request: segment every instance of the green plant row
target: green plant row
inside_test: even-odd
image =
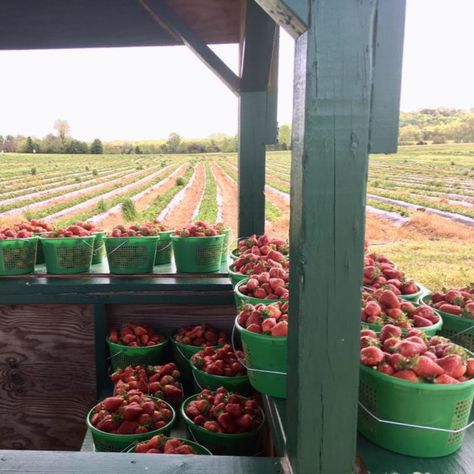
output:
[[[403,217],[409,217],[413,214],[412,213],[411,211],[405,208],[387,203],[386,203],[372,199],[368,199],[367,201],[367,205],[369,205],[378,209],[391,212],[394,212],[398,214]]]
[[[202,220],[209,223],[215,223],[217,219],[218,208],[217,207],[217,190],[216,181],[208,162],[207,161],[205,165],[206,175],[206,184],[203,197],[200,204],[199,212],[197,218],[198,220]]]

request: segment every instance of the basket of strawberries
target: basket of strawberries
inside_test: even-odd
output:
[[[72,225],[68,227],[52,231],[40,237],[42,247],[44,253],[47,272],[53,274],[74,274],[90,272],[94,246],[95,236],[89,231],[77,225]]]
[[[212,455],[212,453],[206,448],[195,442],[182,438],[171,438],[164,435],[156,435],[146,441],[139,442],[130,449],[128,452],[142,454],[169,454],[192,455]]]
[[[116,274],[135,274],[152,273],[154,265],[157,247],[159,240],[158,231],[149,223],[144,225],[133,225],[127,228],[122,225],[116,227],[104,238],[110,272]]]
[[[202,221],[197,221],[181,229],[176,230],[175,234],[171,236],[177,269],[177,273],[210,273],[219,271],[221,267],[222,250],[225,237],[223,226],[218,225],[208,224]]]
[[[15,275],[33,273],[36,259],[37,243],[38,239],[33,233],[24,229],[14,228],[5,228],[0,230],[0,275]]]

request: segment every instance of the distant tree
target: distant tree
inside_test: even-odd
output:
[[[142,151],[140,147],[141,146],[136,145],[134,150],[135,154],[141,154],[142,152]]]
[[[100,139],[95,139],[92,143],[90,147],[90,153],[93,154],[103,154],[103,145]]]
[[[173,153],[177,153],[182,140],[180,135],[174,132],[172,132],[169,136],[169,137],[166,144],[167,146],[168,152]]]
[[[291,126],[287,124],[282,124],[278,129],[278,143],[285,149],[290,149],[291,147]]]
[[[66,153],[75,154],[87,154],[89,150],[87,143],[74,139],[70,139],[67,143],[64,149]]]
[[[28,135],[24,149],[24,153],[33,153],[35,148],[34,145],[32,138],[29,136]]]
[[[58,135],[62,142],[64,143],[66,139],[70,136],[70,128],[69,124],[67,120],[59,119],[55,121],[54,128],[58,133]]]

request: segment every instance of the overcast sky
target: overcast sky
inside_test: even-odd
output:
[[[105,140],[120,139],[151,139],[164,138],[174,131],[186,137],[204,137],[214,132],[237,133],[237,99],[195,56],[184,47],[163,48],[137,48],[45,51],[16,51],[0,52],[0,82],[2,86],[2,96],[0,102],[0,134],[22,134],[40,137],[52,131],[55,120],[60,117],[69,121],[73,137],[91,141],[95,136]],[[408,0],[402,90],[402,110],[410,111],[425,107],[447,106],[468,109],[474,107],[474,64],[472,50],[474,43],[474,0]],[[281,40],[279,102],[278,117],[280,124],[291,122],[292,95],[293,40],[283,33]],[[237,47],[232,45],[214,47],[215,51],[235,70],[237,63]]]

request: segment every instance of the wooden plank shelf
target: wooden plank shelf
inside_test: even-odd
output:
[[[359,472],[376,474],[385,473],[408,474],[418,473],[441,474],[468,474],[474,472],[474,429],[467,429],[462,449],[451,455],[439,458],[417,458],[398,454],[382,448],[374,444],[361,435],[358,435],[357,446],[358,458],[360,459]],[[279,456],[283,456],[286,451],[281,449],[281,442],[286,439],[285,429],[287,425],[286,412],[286,401],[265,396],[264,400],[275,447]],[[471,421],[474,416],[474,412],[471,412]]]
[[[122,453],[96,453],[74,452],[34,451],[6,451],[0,451],[0,472],[48,474],[60,473],[105,474],[125,474],[158,472],[162,474],[190,473],[195,474],[223,473],[244,474],[282,474],[284,471],[282,466],[284,461],[277,458],[263,457],[203,456],[157,455],[146,455]]]

